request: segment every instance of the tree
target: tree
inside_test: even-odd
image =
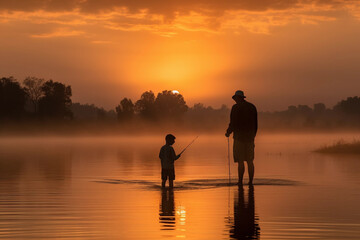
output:
[[[29,99],[33,105],[34,111],[36,115],[38,112],[38,106],[40,98],[44,95],[42,88],[45,80],[44,79],[33,77],[28,77],[23,81],[23,85],[25,86],[24,90],[25,90]]]
[[[293,105],[289,106],[288,107],[287,112],[291,114],[292,114],[296,113],[297,109],[297,107]]]
[[[344,113],[350,115],[360,115],[360,98],[357,96],[353,97],[349,97],[345,100],[343,100],[338,103],[334,106],[334,110],[337,112]]]
[[[73,114],[73,118],[77,120],[84,121],[102,121],[106,120],[115,119],[113,112],[115,111],[106,111],[104,108],[98,107],[93,104],[88,104],[72,103],[71,108],[71,110]]]
[[[71,98],[72,94],[71,87],[59,82],[55,82],[50,80],[43,84],[42,89],[44,94],[39,100],[39,112],[41,116],[48,118],[55,119],[59,119],[72,118],[71,105],[72,103]]]
[[[155,104],[157,115],[159,119],[180,120],[184,114],[188,109],[188,107],[182,95],[180,94],[175,94],[171,91],[166,90],[158,94],[157,97],[155,101]]]
[[[155,96],[153,92],[151,91],[145,91],[141,96],[140,100],[138,100],[135,104],[135,111],[143,118],[149,120],[154,119],[156,115],[155,104]]]
[[[318,104],[314,104],[314,113],[319,114],[321,114],[325,112],[326,110],[326,105],[323,103],[316,103]]]
[[[107,118],[107,114],[106,110],[102,108],[98,108],[97,111],[97,119],[100,120],[106,120]]]
[[[185,120],[189,125],[191,127],[197,129],[208,129],[206,130],[214,129],[222,127],[227,124],[228,124],[228,120],[230,111],[224,103],[220,108],[214,108],[210,106],[206,106],[201,103],[197,103],[190,107],[187,111],[185,115]]]
[[[116,108],[117,116],[119,121],[130,120],[133,118],[134,114],[134,105],[131,99],[125,98],[124,98]]]
[[[310,115],[313,111],[309,106],[305,105],[298,105],[297,110],[299,114],[306,116]]]
[[[4,119],[8,118],[9,119],[20,118],[24,113],[24,107],[26,99],[26,94],[24,90],[16,80],[16,79],[12,77],[2,78],[0,80],[0,118]]]

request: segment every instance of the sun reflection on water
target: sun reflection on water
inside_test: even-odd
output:
[[[175,206],[174,193],[173,189],[165,189],[165,188],[161,190],[161,199],[159,211],[159,216],[160,230],[166,230],[169,235],[169,230],[172,231],[176,230],[173,235],[180,238],[186,238],[185,231],[186,215],[186,211],[185,207],[180,204],[177,206]]]
[[[176,207],[176,214],[177,218],[179,221],[179,226],[176,228],[182,233],[177,235],[175,236],[177,237],[186,238],[185,231],[186,231],[184,227],[185,227],[186,219],[186,211],[185,206],[183,206],[181,205]]]
[[[176,215],[178,216],[180,223],[180,225],[185,225],[186,217],[186,211],[184,206],[178,206],[176,211]]]

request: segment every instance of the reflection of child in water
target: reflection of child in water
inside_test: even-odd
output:
[[[171,134],[169,134],[165,136],[166,143],[160,150],[159,157],[161,160],[161,164],[162,170],[161,174],[162,182],[162,187],[165,187],[166,181],[168,178],[169,180],[169,187],[173,187],[173,180],[175,180],[175,178],[174,161],[178,159],[181,155],[182,154],[176,155],[174,150],[172,146],[175,142],[175,136]]]
[[[175,230],[175,226],[176,220],[175,213],[174,194],[173,189],[169,188],[170,189],[162,188],[162,195],[160,207],[159,212],[159,221],[162,226],[162,230]]]

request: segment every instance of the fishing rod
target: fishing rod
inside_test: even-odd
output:
[[[232,222],[232,217],[230,217],[230,192],[231,180],[230,163],[230,139],[231,138],[227,137],[227,149],[228,167],[229,180],[228,187],[228,214],[227,219],[229,226]]]
[[[230,164],[230,141],[229,136],[227,140],[228,146],[227,145],[228,149],[228,166],[229,180],[229,187],[231,183],[231,179]]]
[[[196,136],[185,148],[181,151],[179,155],[180,155],[184,152],[185,152],[186,149],[195,142],[195,140],[200,136]]]

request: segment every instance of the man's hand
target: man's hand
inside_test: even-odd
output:
[[[177,159],[181,157],[181,153],[177,155]]]

